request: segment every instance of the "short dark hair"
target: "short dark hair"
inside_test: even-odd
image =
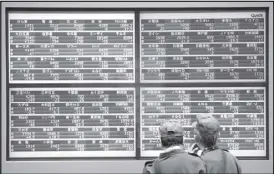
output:
[[[169,135],[167,136],[165,136],[161,137],[161,142],[162,146],[166,148],[177,145],[182,145],[183,143],[183,136],[179,136]]]
[[[199,140],[200,142],[201,143],[208,148],[211,147],[215,146],[219,137],[219,133],[221,130],[220,124],[219,122],[214,116],[206,114],[204,114],[196,117],[199,119],[193,125],[194,127],[197,131],[199,136],[197,137],[196,141]]]
[[[201,138],[203,145],[205,145],[207,147],[211,147],[215,146],[219,137],[218,133],[212,134],[208,134],[200,133]]]

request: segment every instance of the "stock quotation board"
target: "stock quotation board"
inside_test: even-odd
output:
[[[134,17],[133,13],[129,13],[121,14],[117,13],[111,14],[105,13],[85,14],[71,13],[67,14],[61,13],[28,14],[16,13],[11,13],[9,17],[9,48],[10,74],[9,81],[12,83],[31,83],[35,82],[66,83],[84,83],[88,82],[113,83],[121,83],[134,82],[134,37]]]
[[[265,81],[265,27],[265,13],[241,12],[229,13],[141,13],[141,25],[140,29],[141,35],[141,82],[148,83],[171,82],[169,83],[186,82],[222,82]]]
[[[98,89],[92,88],[52,88],[45,89],[29,88],[14,88],[10,90],[10,139],[11,157],[73,157],[135,157],[135,95],[134,88],[130,89],[124,88],[120,89],[102,88]]]
[[[8,68],[7,79],[9,138],[9,158],[99,157],[130,157],[138,159],[142,157],[155,157],[162,152],[158,131],[160,125],[170,119],[180,120],[184,128],[184,145],[187,150],[195,142],[192,124],[200,114],[211,114],[220,121],[222,129],[218,143],[220,147],[230,150],[234,155],[242,157],[267,157],[267,104],[267,68],[266,15],[265,11],[187,12],[141,12],[136,19],[134,10],[130,12],[12,12],[8,14]],[[135,53],[136,46],[139,51]],[[210,87],[206,84],[212,82]]]
[[[265,89],[262,87],[255,87],[245,88],[241,87],[227,88],[175,88],[169,87],[171,88],[141,88],[141,105],[140,103],[141,109],[141,156],[158,156],[162,150],[158,132],[159,126],[167,120],[173,119],[181,122],[184,128],[184,146],[187,151],[194,142],[194,129],[191,124],[197,120],[196,116],[202,114],[212,114],[215,118],[219,120],[222,128],[218,144],[220,148],[228,149],[232,153],[237,156],[264,156],[266,147],[266,132],[265,125],[266,121],[265,106]]]

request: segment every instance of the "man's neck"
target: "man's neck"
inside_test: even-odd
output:
[[[214,149],[218,148],[218,146],[214,145],[215,146],[208,147],[200,143],[197,143],[200,149],[200,150],[205,151],[205,150]]]

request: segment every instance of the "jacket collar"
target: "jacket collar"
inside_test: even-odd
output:
[[[183,149],[182,148],[181,146],[172,146],[168,148],[163,152],[169,152],[173,150],[179,149]]]
[[[176,149],[178,148],[175,149],[170,151],[164,152],[159,155],[159,159],[161,160],[162,159],[166,159],[176,154],[181,153],[187,153],[182,149]]]

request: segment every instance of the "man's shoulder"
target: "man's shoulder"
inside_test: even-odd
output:
[[[235,157],[228,149],[220,148],[219,149],[221,152],[226,154],[226,155],[234,158]]]
[[[162,168],[170,168],[170,171],[173,171],[173,167],[176,166],[180,166],[184,169],[189,169],[186,171],[194,171],[190,173],[205,173],[206,169],[205,170],[205,165],[203,161],[198,155],[189,153],[187,152],[179,152],[177,151],[176,153],[172,152],[168,153],[169,154],[165,153],[161,155],[157,158],[153,160],[147,161],[145,163],[144,167],[143,174],[147,174],[158,173],[155,171],[159,170],[159,166],[162,166]]]
[[[171,157],[174,158],[178,157],[183,158],[193,158],[200,157],[195,153],[189,152],[182,150],[173,150],[173,151],[162,153],[161,154],[160,153],[159,160],[163,160],[168,159]]]
[[[219,158],[223,158],[223,156],[224,154],[228,161],[232,161],[231,162],[235,160],[236,162],[237,160],[237,158],[227,149],[222,148],[218,148],[218,149],[204,153],[201,157],[201,158],[207,160],[205,159],[210,159],[214,158],[218,159]]]
[[[220,149],[225,152],[225,153],[228,158],[233,159],[237,162],[238,162],[238,161],[237,157],[232,154],[229,150],[225,149]]]
[[[186,162],[192,162],[194,161],[201,162],[202,160],[198,154],[191,152],[184,152],[186,153],[182,153],[178,154],[178,157],[182,159],[180,160],[184,160]]]
[[[206,167],[205,163],[200,156],[194,153],[187,152],[179,154],[178,158],[175,158],[172,160],[177,161],[176,163],[181,165],[182,167],[187,168],[191,171],[194,173],[206,173]]]

